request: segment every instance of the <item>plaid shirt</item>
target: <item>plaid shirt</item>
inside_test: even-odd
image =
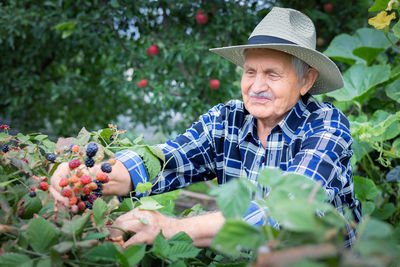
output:
[[[361,221],[361,210],[359,201],[355,199],[354,194],[352,176],[351,158],[352,154],[351,146],[352,140],[349,128],[349,122],[343,114],[329,103],[320,103],[308,94],[299,100],[280,123],[270,131],[265,149],[257,137],[256,120],[244,107],[243,101],[235,100],[230,101],[226,104],[219,104],[203,115],[184,134],[177,136],[175,140],[168,141],[164,144],[157,145],[165,153],[166,161],[173,157],[168,163],[158,183],[153,186],[151,194],[157,194],[185,187],[196,182],[208,180],[217,177],[219,184],[223,184],[234,178],[245,176],[256,184],[259,170],[264,167],[278,167],[284,171],[300,173],[321,182],[332,203],[340,213],[344,214],[344,206],[349,207],[356,221]],[[125,150],[117,153],[116,157],[125,165],[130,173],[133,185],[147,181],[147,174],[140,158],[134,152]],[[248,223],[255,225],[265,225],[265,213],[268,208],[260,207],[254,199],[244,218]],[[351,246],[355,236],[353,231],[349,228],[349,234],[345,246]],[[270,219],[269,223],[277,228],[277,223]],[[144,196],[137,192],[136,197]]]

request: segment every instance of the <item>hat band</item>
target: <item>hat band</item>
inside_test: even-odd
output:
[[[265,35],[258,35],[254,36],[249,39],[248,40],[247,45],[262,44],[267,44],[271,43],[275,44],[279,43],[280,44],[292,44],[299,45],[295,43],[278,37],[277,37]]]

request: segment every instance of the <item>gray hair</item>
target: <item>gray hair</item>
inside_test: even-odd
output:
[[[292,65],[295,71],[299,82],[301,81],[304,75],[309,68],[310,66],[302,60],[292,55]]]

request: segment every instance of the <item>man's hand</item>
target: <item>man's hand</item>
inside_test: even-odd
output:
[[[164,215],[156,211],[140,210],[139,207],[124,214],[117,218],[113,225],[116,227],[121,228],[130,233],[134,233],[135,234],[124,243],[123,247],[126,248],[134,244],[142,243],[149,244],[153,244],[154,240],[161,230],[163,235],[168,239],[178,232],[178,229],[176,229],[176,222],[178,220]],[[116,228],[112,228],[110,231],[110,240],[122,240],[124,232]]]
[[[113,226],[116,226],[110,230],[110,240],[120,241],[125,233],[117,228],[120,228],[130,233],[134,233],[136,234],[125,242],[124,247],[125,248],[138,243],[152,244],[161,230],[166,239],[168,239],[180,232],[185,232],[193,239],[193,245],[200,247],[206,247],[210,246],[214,237],[225,222],[225,220],[221,212],[217,212],[181,219],[170,218],[156,211],[141,210],[137,208],[117,218]]]
[[[109,182],[103,185],[103,195],[115,195],[124,196],[129,195],[129,191],[133,191],[129,173],[125,166],[121,162],[117,160],[115,164],[112,167],[112,172],[108,174]],[[64,205],[65,207],[69,207],[69,202],[68,198],[62,196],[61,193],[62,188],[58,185],[61,179],[70,177],[72,174],[67,162],[60,164],[55,171],[51,179],[49,191],[55,199],[57,203]],[[83,174],[88,175],[95,179],[97,173],[101,172],[101,165],[97,164],[91,168],[87,168],[83,163],[79,168],[83,173]],[[69,186],[65,187],[69,189]]]

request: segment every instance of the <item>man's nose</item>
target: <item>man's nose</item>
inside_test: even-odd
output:
[[[255,93],[259,93],[267,90],[268,89],[268,85],[266,77],[263,75],[257,75],[254,82],[252,86],[252,91]]]

